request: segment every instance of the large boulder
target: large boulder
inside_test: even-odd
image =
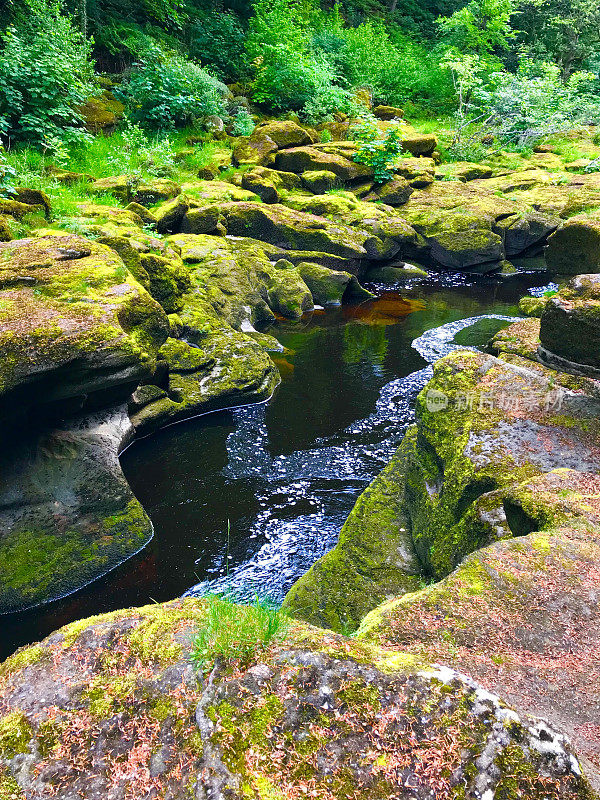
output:
[[[370,194],[365,199],[368,201],[376,202],[378,201],[393,207],[403,205],[408,201],[414,190],[407,180],[400,176],[396,177],[379,186]]]
[[[301,262],[297,266],[298,272],[310,291],[314,303],[322,306],[341,305],[344,299],[366,299],[374,295],[361,287],[356,277],[347,272],[332,270],[315,263]]]
[[[261,645],[255,611],[225,604],[211,610],[206,601],[191,599],[103,615],[65,627],[38,644],[17,653],[0,668],[0,786],[8,797],[82,796],[89,800],[132,796],[144,800],[159,796],[221,799],[315,797],[331,800],[398,798],[405,800],[525,796],[530,800],[589,800],[590,791],[567,739],[539,720],[518,714],[495,695],[451,669],[427,666],[421,659],[299,625],[285,627],[267,649]],[[220,648],[212,637],[203,670],[195,672],[190,662],[197,634],[222,635],[214,620],[219,611],[226,615],[230,642],[237,629],[244,630],[246,658],[219,658]]]
[[[407,134],[402,137],[402,149],[414,156],[421,156],[428,157],[432,155],[436,149],[438,144],[437,139],[433,134],[420,134],[416,132]]]
[[[239,139],[233,150],[233,162],[238,166],[242,166],[250,164],[261,165],[265,165],[271,163],[273,159],[273,154],[277,151],[278,146],[272,138],[259,130],[254,131],[250,137]]]
[[[344,150],[338,147],[328,152],[324,149],[317,146],[309,146],[290,149],[278,152],[275,159],[275,167],[279,170],[301,174],[308,172],[325,170],[335,174],[341,181],[348,182],[363,178],[370,178],[373,173],[371,168],[353,161],[351,156],[355,151],[354,147]]]
[[[281,192],[301,188],[301,180],[297,174],[289,172],[284,172],[258,166],[251,170],[244,173],[242,180],[242,187],[258,196],[264,203],[279,203]]]
[[[548,239],[548,246],[545,253],[547,266],[550,271],[561,274],[571,275],[583,273],[600,273],[600,212],[590,214],[582,214],[571,218]]]
[[[69,234],[58,234],[0,244],[0,415],[3,419],[21,416],[33,407],[49,406],[63,412],[65,404],[80,404],[94,396],[96,404],[104,394],[111,399],[127,396],[140,381],[152,372],[158,349],[167,336],[168,323],[163,309],[134,278],[116,253],[104,245]]]
[[[327,252],[349,258],[366,258],[368,248],[374,243],[375,237],[311,214],[297,212],[280,205],[269,205],[254,203],[234,203],[221,205],[221,209],[229,235],[252,238],[278,245],[291,250],[311,250]]]
[[[436,165],[432,158],[399,158],[394,165],[394,170],[397,176],[405,179],[414,188],[421,189],[433,184],[435,177]]]
[[[262,136],[266,136],[276,143],[278,148],[287,148],[311,144],[313,140],[309,133],[298,124],[290,120],[278,120],[274,121],[270,121],[256,127],[256,132]]]
[[[421,566],[413,546],[404,498],[407,448],[405,444],[385,469],[361,495],[343,527],[336,547],[316,562],[306,574],[295,583],[285,598],[284,607],[294,616],[316,625],[339,631],[355,630],[366,613],[384,600],[418,589],[421,584]]]
[[[540,330],[541,353],[545,359],[579,371],[587,367],[593,370],[600,370],[600,274],[580,275],[573,279],[555,295],[549,298],[544,306],[541,317]]]
[[[15,443],[3,450],[0,460],[2,479],[0,490],[0,613],[13,612],[61,598],[105,574],[141,549],[152,538],[152,525],[124,479],[119,462],[119,454],[134,432],[123,405],[75,417],[65,423],[57,423],[38,431],[35,426]]]

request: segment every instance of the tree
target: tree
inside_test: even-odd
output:
[[[482,57],[489,57],[499,50],[505,49],[514,35],[510,25],[510,19],[512,12],[512,0],[472,0],[466,6],[447,17],[442,17],[438,20],[438,24],[448,45],[461,53],[478,55]]]
[[[597,0],[520,0],[514,15],[514,25],[518,29],[519,38],[531,57],[554,62],[560,67],[563,79],[565,82],[574,71],[590,67],[590,59],[597,55],[600,44],[600,5]]]

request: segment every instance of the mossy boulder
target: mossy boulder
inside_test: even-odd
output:
[[[312,138],[306,130],[296,123],[290,120],[274,120],[257,126],[256,132],[262,136],[266,136],[276,143],[278,148],[286,148],[304,145],[312,143]]]
[[[421,134],[414,132],[405,133],[402,137],[402,149],[414,156],[430,157],[432,153],[436,150],[438,142],[434,134]]]
[[[28,214],[37,214],[46,215],[46,207],[42,204],[31,205],[14,199],[0,198],[0,214],[4,216],[8,216],[13,218],[18,221],[22,221]]]
[[[362,287],[356,277],[347,272],[328,269],[318,264],[307,262],[301,262],[296,266],[299,274],[308,287],[315,303],[322,306],[341,305],[344,299],[354,300],[372,297],[374,296]]]
[[[510,517],[504,501],[505,493],[514,484],[560,467],[569,467],[586,473],[600,470],[597,447],[597,400],[585,394],[583,385],[575,383],[562,386],[556,373],[513,356],[510,362],[481,354],[459,351],[436,363],[433,379],[419,396],[417,404],[418,434],[406,478],[406,497],[414,545],[426,573],[440,577],[452,570],[466,554],[495,540],[521,534],[519,519]]]
[[[488,345],[488,349],[497,356],[506,353],[515,354],[536,361],[540,338],[540,322],[536,317],[518,321],[499,331],[491,340]],[[526,298],[538,300],[540,298]]]
[[[104,91],[100,96],[90,98],[78,110],[82,117],[87,130],[95,134],[103,132],[109,133],[113,131],[118,123],[122,119],[125,109],[124,104],[115,98],[113,94],[109,91]]]
[[[161,350],[160,357],[168,366],[168,381],[165,392],[156,391],[155,396],[136,409],[132,409],[131,421],[137,435],[146,435],[163,426],[213,410],[265,400],[271,396],[279,381],[277,370],[265,350],[249,336],[236,331],[219,321],[214,313],[204,313],[197,307],[193,309],[189,307],[180,315],[183,331],[194,342],[193,346],[184,341],[169,338]]]
[[[489,166],[477,163],[465,161],[460,161],[443,165],[436,170],[436,175],[446,179],[451,177],[462,182],[466,182],[478,179],[492,178],[493,170]]]
[[[387,120],[402,119],[404,115],[403,109],[393,106],[379,104],[373,110],[374,116],[381,120]]]
[[[394,165],[394,170],[397,175],[407,180],[412,187],[419,189],[425,188],[433,183],[435,178],[436,165],[432,158],[399,158]]]
[[[134,792],[138,800],[148,800],[156,794],[175,797],[281,798],[314,792],[314,797],[342,800],[355,796],[370,800],[396,796],[411,800],[435,796],[440,800],[459,796],[526,796],[532,800],[590,800],[589,789],[567,740],[544,723],[516,713],[496,696],[450,669],[435,669],[392,649],[387,651],[299,624],[292,625],[267,649],[258,646],[251,657],[213,668],[208,682],[190,666],[191,644],[197,631],[207,624],[206,603],[201,600],[187,600],[104,615],[67,626],[35,646],[20,652],[2,666],[0,724],[19,735],[10,737],[26,755],[8,747],[0,756],[4,777],[25,794],[58,792],[67,798],[77,791],[90,800]],[[25,757],[30,769],[21,769]],[[76,759],[77,770],[67,767]]]
[[[181,233],[198,234],[216,234],[225,232],[224,224],[224,220],[218,205],[213,205],[199,208],[192,206],[188,209],[181,221],[179,228]]]
[[[596,274],[580,275],[573,279],[555,295],[549,298],[544,307],[541,318],[540,339],[544,358],[552,361],[554,356],[584,368],[588,366],[594,370],[600,369],[600,276]]]
[[[597,787],[599,783],[597,766],[600,753],[597,735],[600,682],[590,665],[598,646],[597,580],[594,571],[600,552],[600,534],[596,513],[599,484],[597,476],[559,469],[522,485],[507,498],[507,505],[530,522],[535,531],[519,537],[495,543],[467,557],[446,579],[422,590],[396,598],[371,612],[362,622],[357,639],[407,651],[440,664],[450,665],[504,697],[519,713],[538,713],[552,726],[564,732],[574,744]],[[558,516],[571,515],[570,523],[548,524],[552,509]]]
[[[175,233],[179,231],[181,226],[182,221],[190,207],[190,200],[186,195],[180,194],[179,196],[156,207],[153,211],[156,218],[156,227],[158,232],[162,234],[169,233]]]
[[[321,147],[316,146],[298,147],[278,152],[275,159],[275,167],[279,170],[301,174],[310,171],[326,171],[334,173],[340,180],[345,182],[371,177],[373,173],[369,167],[355,162],[351,159],[356,148],[345,149],[338,147],[329,151]]]
[[[600,190],[572,181],[567,184],[556,186],[544,186],[528,190],[512,192],[512,196],[519,202],[529,205],[538,211],[566,219],[582,213],[600,209]]]
[[[333,172],[326,169],[320,170],[309,170],[302,173],[301,177],[302,185],[307,189],[315,194],[320,195],[337,187],[339,183],[339,177]]]
[[[63,597],[100,577],[143,548],[152,537],[152,526],[141,506],[134,497],[121,471],[118,457],[121,450],[131,439],[132,429],[124,404],[107,410],[73,417],[69,422],[47,426],[39,434],[34,428],[3,449],[0,466],[3,478],[0,490],[0,613],[14,612]],[[62,404],[61,411],[74,414],[83,401],[81,397],[78,404]]]
[[[134,198],[135,202],[143,206],[150,206],[160,202],[172,199],[181,194],[181,186],[175,181],[167,179],[157,179],[148,182],[144,182],[137,185]]]
[[[8,217],[0,214],[0,242],[7,242],[12,240],[12,233],[10,223]]]
[[[263,165],[270,164],[273,160],[273,156],[279,146],[266,133],[262,133],[260,129],[254,131],[250,137],[239,139],[233,150],[233,161],[235,165],[242,166],[250,164]]]
[[[242,179],[242,187],[258,196],[264,203],[275,203],[279,202],[281,192],[300,188],[301,184],[300,178],[294,173],[283,172],[258,166],[249,171],[245,172]]]
[[[96,194],[111,194],[118,198],[124,202],[129,202],[133,197],[133,179],[127,175],[120,175],[103,178],[95,180],[89,187],[90,192]]]
[[[316,625],[347,632],[355,630],[366,613],[385,600],[419,588],[422,569],[413,546],[404,497],[407,448],[405,443],[384,470],[361,495],[343,527],[336,547],[316,562],[306,574],[295,583],[285,598],[284,608],[294,616]]]
[[[543,244],[547,241],[549,236],[562,224],[558,218],[534,212],[525,214],[516,214],[498,219],[494,225],[494,231],[502,236],[504,244],[504,249],[506,256],[511,256],[526,253],[530,253],[537,247],[539,252]]]
[[[125,396],[152,371],[158,349],[167,336],[168,324],[164,311],[133,277],[115,252],[104,245],[75,236],[58,234],[0,244],[0,345],[2,367],[0,371],[0,417],[20,415],[33,406],[63,403],[68,400],[110,392],[114,397]]]
[[[156,216],[146,207],[137,202],[131,202],[126,206],[126,210],[131,211],[139,217],[144,225],[155,227],[157,222]]]
[[[42,206],[44,209],[46,217],[50,218],[52,210],[51,201],[47,193],[38,189],[32,189],[25,187],[16,187],[12,197],[19,202],[32,206]]]
[[[227,231],[230,235],[257,239],[279,245],[286,249],[295,250],[314,250],[352,258],[367,257],[367,247],[371,236],[311,214],[297,212],[280,205],[267,205],[255,203],[235,203],[220,206],[226,221]]]
[[[188,182],[183,184],[182,189],[189,198],[192,203],[196,202],[201,206],[205,206],[209,204],[236,201],[255,201],[259,199],[256,194],[233,184],[234,183],[216,180],[210,181],[202,181]],[[238,173],[236,176],[241,181],[244,177]]]
[[[571,218],[549,238],[545,254],[548,268],[551,272],[568,275],[595,273],[600,272],[600,211],[593,214],[582,214]]]
[[[407,180],[400,176],[396,177],[379,186],[369,195],[364,199],[374,202],[378,201],[390,206],[400,206],[405,204],[413,193],[414,190]]]

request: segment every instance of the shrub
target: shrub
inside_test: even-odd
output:
[[[250,114],[244,109],[240,109],[233,117],[232,132],[234,136],[250,136],[254,130],[255,124]]]
[[[361,143],[360,149],[353,158],[356,162],[364,164],[373,168],[375,183],[382,183],[394,176],[394,163],[401,153],[402,149],[402,141],[399,131],[393,128],[388,132],[384,138],[380,137],[375,121],[366,117],[363,125],[355,132],[355,140]]]
[[[544,137],[570,128],[574,125],[588,123],[597,119],[600,113],[600,99],[593,91],[594,76],[589,73],[574,73],[566,82],[562,81],[559,66],[547,63],[535,63],[528,60],[522,60],[517,74],[499,72],[492,75],[487,86],[477,91],[472,99],[472,113],[474,117],[486,116],[486,126],[502,141],[525,147]]]
[[[133,68],[127,82],[117,92],[125,103],[130,119],[147,127],[166,129],[193,123],[203,117],[223,112],[226,87],[198,65],[173,52],[167,53],[157,45],[149,45]]]
[[[0,52],[0,134],[16,139],[37,142],[53,137],[70,142],[81,140],[86,136],[83,126],[83,119],[78,110],[93,92],[90,46],[82,37],[69,18],[61,14],[59,0],[26,0],[24,11],[3,34]]]
[[[225,661],[239,661],[246,664],[263,651],[275,640],[283,635],[287,627],[287,618],[279,609],[268,602],[257,597],[252,605],[239,605],[225,597],[208,594],[205,598],[206,606],[206,617],[196,634],[192,646],[191,659],[197,669],[207,671],[217,659]]]

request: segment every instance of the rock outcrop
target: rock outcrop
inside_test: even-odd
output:
[[[208,624],[205,602],[190,600],[105,615],[68,626],[39,644],[19,652],[0,667],[0,789],[3,795],[36,799],[59,793],[60,797],[115,798],[189,797],[236,800],[306,794],[329,799],[400,797],[409,799],[526,796],[532,800],[588,800],[591,795],[568,741],[545,723],[516,713],[493,694],[453,670],[428,667],[422,660],[295,624],[274,644],[244,662],[216,663],[206,680],[190,664],[190,646],[197,631]]]

